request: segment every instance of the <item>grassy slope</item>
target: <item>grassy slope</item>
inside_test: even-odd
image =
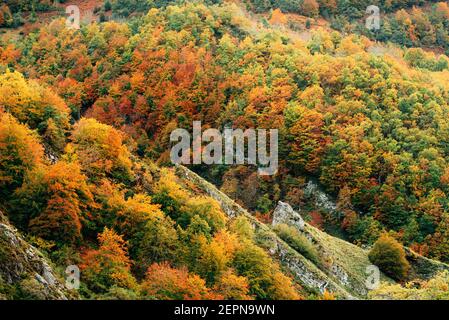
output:
[[[220,203],[224,211],[231,217],[242,215],[248,218],[255,228],[260,243],[262,241],[267,244],[271,243],[268,249],[271,255],[276,257],[287,271],[294,276],[297,282],[311,291],[321,291],[325,288],[342,298],[363,298],[367,293],[360,289],[362,283],[353,284],[353,283],[346,284],[333,274],[331,270],[324,268],[321,269],[303,256],[291,248],[272,231],[270,226],[264,224],[255,219],[250,213],[237,204],[211,184],[187,168],[182,166],[178,166],[176,171],[178,176],[186,182],[186,184],[192,183]],[[324,235],[319,235],[318,230],[312,231],[314,227],[308,226],[306,227],[317,241],[321,241]],[[366,254],[362,256],[359,252],[357,261],[367,262]],[[334,250],[339,253],[346,250]],[[331,239],[326,239],[327,242],[332,243]],[[326,247],[327,243],[321,243]],[[355,280],[361,277],[354,277]],[[353,250],[352,245],[349,244]]]
[[[334,293],[338,297],[347,299],[358,298],[365,299],[368,292],[365,283],[368,275],[366,267],[371,264],[368,258],[369,251],[341,239],[332,236],[306,223],[303,233],[312,241],[324,262],[319,265],[314,264],[292,248],[278,237],[272,230],[270,226],[263,223],[254,218],[250,213],[230,199],[213,185],[185,167],[177,166],[176,173],[184,182],[187,187],[192,186],[207,194],[219,202],[222,208],[229,217],[245,215],[255,228],[257,241],[263,244],[273,257],[277,259],[286,272],[291,274],[300,285],[306,288],[311,292],[321,291],[325,288]],[[427,279],[433,276],[440,270],[445,269],[449,270],[449,266],[443,263],[423,257],[407,249],[408,259],[412,266],[411,278]],[[381,282],[394,283],[394,281],[381,273]]]

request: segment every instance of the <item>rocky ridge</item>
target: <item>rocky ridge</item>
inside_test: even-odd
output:
[[[73,298],[73,294],[66,289],[64,285],[41,252],[24,240],[24,239],[16,229],[10,225],[4,214],[0,210],[0,299],[14,298],[15,299],[33,299],[44,300],[48,299],[55,300],[65,300]]]

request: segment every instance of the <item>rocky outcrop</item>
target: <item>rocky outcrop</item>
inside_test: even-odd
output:
[[[293,209],[289,204],[280,201],[273,213],[273,226],[283,223],[297,228],[305,237],[311,241],[320,254],[323,260],[327,262],[325,267],[321,266],[321,270],[329,276],[335,279],[342,286],[348,288],[359,296],[363,296],[367,295],[367,289],[364,282],[365,278],[363,273],[366,269],[371,264],[367,258],[368,252],[361,248],[326,234],[306,223],[298,212]],[[334,208],[330,199],[323,193],[314,188],[314,192],[315,196],[320,195],[318,198],[321,204],[326,203],[329,209]],[[346,259],[347,256],[351,256],[350,260]]]
[[[414,252],[410,248],[404,247],[406,253],[406,257],[409,262],[411,267],[410,274],[410,278],[414,279],[418,278],[419,279],[428,280],[434,277],[440,272],[445,270],[449,271],[449,265],[435,260],[429,259]]]
[[[224,212],[230,217],[234,217],[244,215],[250,222],[254,228],[257,234],[263,234],[264,241],[269,244],[267,249],[272,256],[282,264],[294,277],[297,282],[303,286],[312,290],[322,292],[326,290],[333,293],[338,297],[342,299],[356,299],[360,297],[356,292],[352,293],[345,288],[339,283],[337,278],[327,274],[321,270],[314,264],[288,245],[273,232],[270,227],[260,222],[244,209],[210,183],[205,180],[184,166],[176,165],[176,172],[178,176],[191,182],[197,187],[201,188],[204,192],[219,202]]]
[[[10,225],[4,215],[0,211],[0,297],[5,299],[51,299],[66,300],[71,296],[41,253],[35,248],[26,242],[15,228]]]
[[[273,220],[274,225],[282,223],[296,227],[304,236],[310,240],[321,256],[321,262],[317,264],[307,259],[277,236],[270,226],[260,222],[244,209],[219,190],[213,185],[183,166],[176,166],[176,172],[179,177],[188,181],[219,202],[224,212],[232,218],[243,214],[250,221],[259,237],[263,238],[264,246],[274,259],[279,261],[282,266],[292,274],[298,283],[305,287],[322,292],[326,290],[333,293],[339,298],[350,299],[367,298],[368,292],[366,281],[371,273],[370,268],[373,266],[368,257],[369,250],[332,236],[316,228],[304,221],[299,213],[286,203],[280,202],[274,213]],[[407,249],[407,258],[411,263],[415,278],[426,279],[434,276],[440,270],[448,270],[449,266],[440,262],[428,259]],[[306,195],[315,207],[325,210],[331,214],[337,214],[337,209],[335,203],[330,196],[320,190],[317,184],[312,182],[307,185]],[[394,284],[393,280],[380,273],[380,282]]]
[[[279,224],[285,224],[293,226],[303,231],[305,223],[303,219],[299,213],[293,210],[293,209],[289,204],[279,201],[278,204],[273,213],[272,225],[275,226]]]
[[[307,184],[304,190],[305,197],[313,201],[315,206],[316,207],[321,209],[331,214],[337,214],[337,207],[335,203],[330,196],[321,190],[317,183],[311,180]]]

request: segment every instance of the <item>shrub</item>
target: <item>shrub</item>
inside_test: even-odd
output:
[[[295,300],[300,298],[293,285],[292,280],[281,273],[278,265],[274,263],[265,251],[247,240],[242,242],[241,247],[237,249],[233,261],[233,265],[238,275],[247,278],[250,287],[249,294],[255,296],[259,299],[266,299]]]
[[[7,113],[0,112],[0,196],[4,199],[3,197],[11,195],[15,189],[21,185],[27,172],[42,164],[43,160],[43,149],[38,139],[28,127],[19,123],[15,118]]]
[[[393,278],[399,280],[403,280],[407,275],[410,265],[406,259],[405,252],[401,244],[396,240],[392,237],[387,234],[383,234],[375,243],[369,254],[369,258],[371,262],[380,268],[384,273]]]
[[[145,298],[149,299],[172,300],[180,300],[182,299],[189,300],[219,299],[223,297],[214,294],[206,286],[205,281],[195,274],[189,272],[185,267],[178,269],[172,267],[167,263],[162,263],[160,264],[152,264],[148,270],[146,278],[142,285],[142,293]]]
[[[384,284],[369,293],[369,298],[377,300],[381,299],[388,300],[449,300],[449,294],[448,288],[449,284],[449,271],[442,271],[433,278],[427,281],[418,282],[418,287],[416,281],[403,286],[399,284]]]
[[[112,230],[105,228],[103,232],[97,236],[100,244],[98,250],[91,249],[86,251],[82,257],[82,261],[80,268],[83,275],[83,281],[90,289],[100,293],[107,293],[113,286],[132,290],[136,289],[136,281],[131,274],[131,261],[128,255],[127,244],[123,237]]]
[[[300,253],[305,257],[315,263],[319,263],[319,258],[318,253],[316,249],[309,240],[296,229],[292,227],[285,224],[278,224],[274,229],[280,238],[286,242],[294,249]]]

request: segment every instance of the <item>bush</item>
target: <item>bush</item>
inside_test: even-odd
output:
[[[410,265],[406,259],[405,252],[402,245],[396,240],[392,237],[387,234],[383,234],[375,243],[372,249],[369,254],[369,260],[374,264],[379,267],[379,269],[389,276],[397,280],[403,280],[407,275]]]
[[[449,300],[449,290],[447,289],[449,285],[449,273],[447,270],[438,273],[435,277],[427,281],[418,282],[419,286],[415,281],[403,286],[399,284],[383,284],[378,288],[369,293],[369,298],[376,300],[382,299],[395,300]]]
[[[237,249],[234,257],[233,264],[238,276],[242,276],[248,279],[250,289],[248,294],[255,296],[259,299],[284,300],[295,300],[300,298],[293,285],[291,279],[281,273],[278,265],[274,263],[264,250],[247,240],[242,242],[241,247]]]
[[[295,228],[284,224],[278,224],[274,229],[278,236],[287,243],[294,249],[308,259],[312,261],[317,264],[319,261],[318,253],[316,249],[308,239],[303,235]]]
[[[111,10],[112,10],[112,5],[110,1],[108,0],[107,0],[104,5],[104,10],[107,12]]]

